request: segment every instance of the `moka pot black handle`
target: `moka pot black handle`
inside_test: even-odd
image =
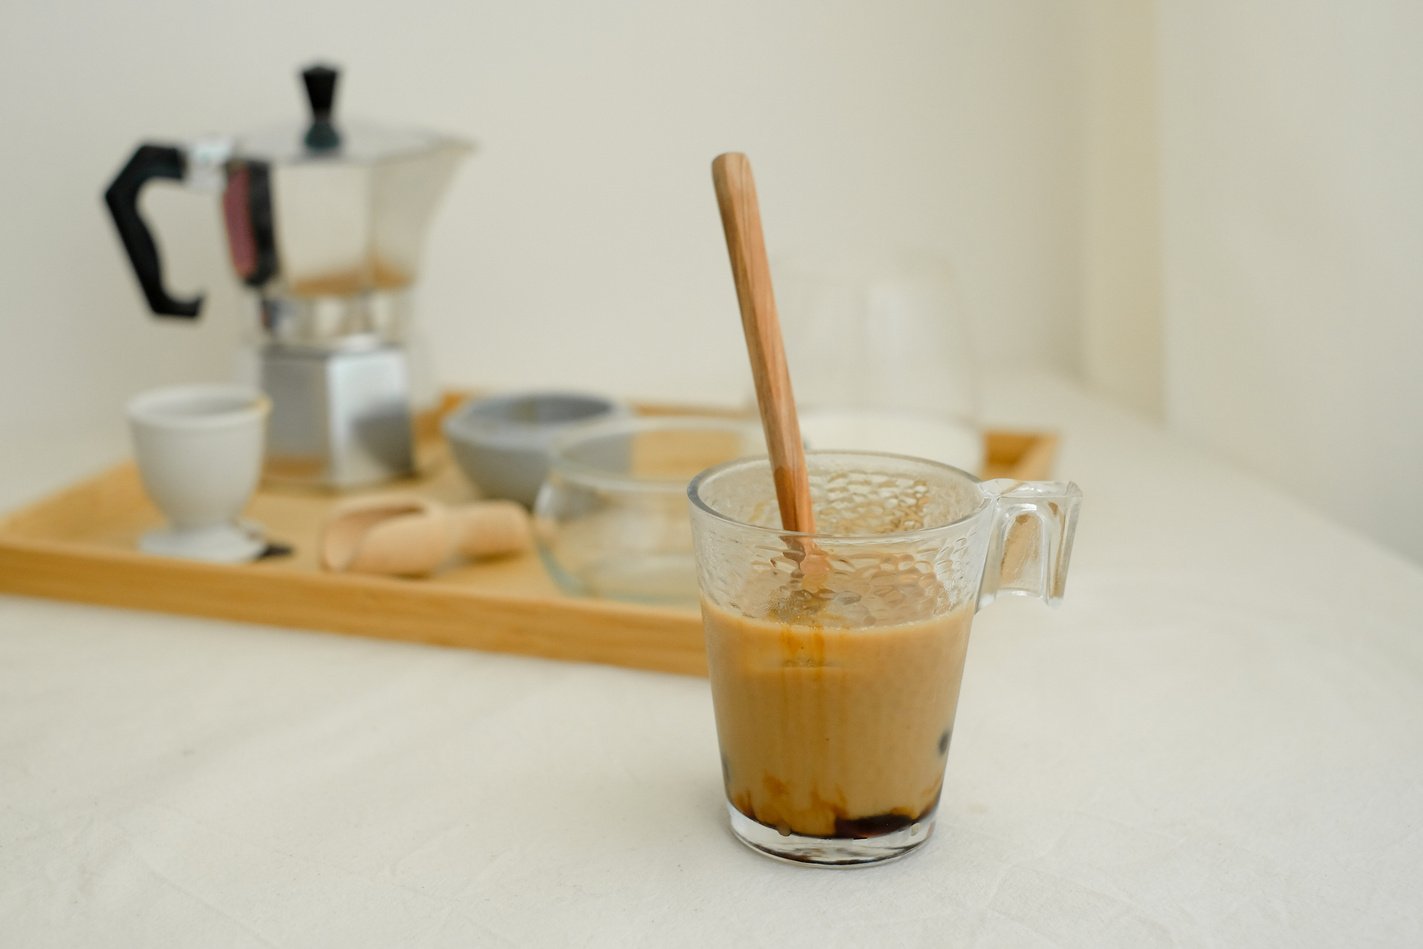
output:
[[[184,149],[170,145],[144,143],[139,146],[105,192],[105,200],[141,288],[153,313],[162,316],[197,318],[204,298],[200,295],[191,299],[176,299],[168,293],[163,282],[161,260],[149,227],[138,209],[139,195],[146,184],[155,179],[167,179],[182,182],[186,177],[187,161]]]

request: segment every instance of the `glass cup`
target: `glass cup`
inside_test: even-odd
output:
[[[940,796],[972,617],[998,594],[1022,594],[1057,602],[1063,593],[1081,491],[1073,483],[983,481],[948,465],[907,456],[862,452],[808,454],[807,460],[817,533],[799,534],[781,530],[769,463],[764,458],[732,461],[699,474],[688,488],[719,746],[732,831],[743,843],[764,854],[808,864],[848,867],[879,862],[907,853],[929,837]]]
[[[686,489],[692,477],[709,466],[763,450],[760,432],[753,421],[693,416],[672,416],[651,418],[620,418],[580,426],[566,432],[553,442],[547,476],[534,503],[535,535],[539,552],[551,576],[564,589],[575,594],[659,605],[695,607],[697,595],[691,532],[686,513]]]
[[[783,328],[787,357],[793,371],[802,435],[811,450],[862,450],[909,454],[945,462],[973,472],[982,466],[984,445],[980,427],[978,367],[969,319],[948,261],[921,250],[860,248],[780,256],[774,261],[777,305]]]

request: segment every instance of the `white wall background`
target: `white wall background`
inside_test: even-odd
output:
[[[1423,7],[1414,0],[1374,0],[1348,4],[1213,0],[1199,3],[1162,3],[1159,27],[1168,419],[1175,428],[1292,489],[1342,520],[1423,562],[1423,506],[1411,493],[1423,480]]]
[[[987,356],[1076,369],[1079,15],[1072,4],[917,1],[730,0],[693,4],[658,0],[439,2],[210,2],[206,0],[52,3],[10,0],[0,7],[0,203],[8,220],[0,232],[0,431],[116,419],[118,401],[133,391],[172,380],[225,376],[251,313],[227,272],[215,199],[155,186],[146,202],[178,291],[207,289],[207,312],[196,327],[149,318],[100,201],[100,192],[140,139],[174,140],[304,118],[297,66],[325,56],[346,69],[337,108],[344,114],[437,128],[476,140],[482,149],[461,171],[429,238],[422,323],[443,382],[498,387],[564,384],[639,396],[735,402],[747,391],[745,356],[708,168],[714,154],[736,148],[753,156],[772,252],[814,243],[889,240],[937,251],[956,263],[966,304],[980,322]]]
[[[1085,0],[1083,124],[1081,348],[1084,375],[1099,391],[1158,419],[1163,411],[1161,239],[1155,3],[1150,0]]]

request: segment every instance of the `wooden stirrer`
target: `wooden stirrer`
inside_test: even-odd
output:
[[[749,161],[742,153],[726,153],[713,159],[712,173],[726,239],[757,396],[784,530],[812,534],[815,530],[804,453],[767,258],[755,185]],[[807,544],[802,546],[808,559],[812,548]]]

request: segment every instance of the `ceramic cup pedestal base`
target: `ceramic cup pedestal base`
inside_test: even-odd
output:
[[[169,527],[148,532],[140,538],[139,548],[145,552],[161,556],[221,563],[240,563],[254,561],[267,546],[261,528],[249,522],[240,522],[185,529]]]

